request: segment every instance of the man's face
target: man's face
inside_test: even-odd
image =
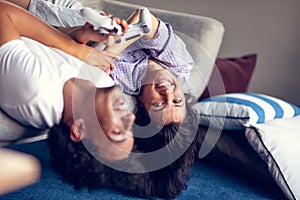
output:
[[[93,141],[93,143],[98,147],[97,151],[100,157],[106,160],[119,160],[128,157],[131,152],[133,148],[134,141],[133,137],[132,128],[135,118],[135,115],[129,110],[128,103],[123,93],[120,88],[116,87],[107,89],[105,93],[96,94],[95,103],[96,114],[97,120],[92,120],[86,121],[86,131],[88,134],[88,139]]]
[[[148,112],[151,119],[161,124],[179,123],[185,118],[186,114],[186,109],[185,98],[182,87],[178,80],[172,73],[167,70],[163,69],[159,69],[151,72],[145,79],[142,92],[140,99]]]
[[[108,147],[105,150],[105,152],[103,152],[103,156],[111,158],[113,155],[115,158],[120,157],[127,157],[131,151],[133,147],[134,139],[133,141],[132,127],[135,119],[135,115],[130,111],[125,97],[123,93],[119,87],[116,87],[107,93],[106,101],[101,105],[102,109],[101,108],[101,113],[97,113],[98,120],[101,127],[111,144],[107,144],[109,145],[117,147],[116,149]],[[104,154],[108,154],[106,156]]]

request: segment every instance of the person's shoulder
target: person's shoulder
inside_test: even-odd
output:
[[[13,48],[16,48],[16,46],[23,45],[24,45],[24,42],[20,39],[12,39],[14,40],[10,40],[6,42],[0,46],[0,51],[3,52],[1,51],[6,51]]]

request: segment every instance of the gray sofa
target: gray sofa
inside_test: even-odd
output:
[[[149,8],[157,17],[171,24],[178,35],[186,42],[188,49],[193,57],[195,62],[195,66],[192,72],[188,86],[186,89],[187,90],[196,96],[200,96],[206,86],[212,72],[213,67],[220,48],[224,32],[224,27],[222,23],[209,17],[186,14],[164,10]],[[41,130],[30,127],[26,127],[13,120],[0,110],[0,146],[11,144],[30,142],[45,139],[47,138],[47,130]],[[124,3],[116,1],[106,0],[101,1],[95,0],[79,0],[83,5],[92,7],[96,9],[101,9],[108,13],[110,13],[125,19],[137,8],[142,6]]]
[[[224,130],[216,145],[212,150],[208,156],[203,159],[197,160],[193,168],[190,182],[186,191],[184,191],[177,199],[274,199],[285,199],[285,196],[278,187],[268,172],[267,166],[249,144],[244,135],[244,130],[234,131],[228,131]],[[0,111],[0,146],[11,144],[26,143],[28,144],[12,145],[9,147],[35,155],[41,162],[43,167],[42,172],[42,177],[40,183],[0,198],[7,199],[42,199],[46,197],[48,199],[118,199],[137,199],[134,197],[128,196],[107,190],[96,191],[92,192],[84,190],[75,193],[71,186],[60,181],[54,173],[50,163],[50,155],[45,141],[32,142],[47,139],[47,130],[40,130],[30,127],[26,127],[16,122]],[[210,77],[222,42],[224,31],[224,27],[222,23],[209,17],[192,15],[151,8],[150,9],[156,16],[165,21],[170,23],[179,36],[186,42],[188,49],[195,60],[195,64],[187,90],[196,96],[200,96],[205,88]],[[140,5],[135,5],[109,0],[79,0],[83,5],[103,10],[107,12],[126,19]],[[207,127],[198,126],[197,140],[198,146],[202,143],[207,134]],[[230,171],[239,176],[239,177],[232,176],[228,171]],[[208,163],[213,164],[208,167],[202,163]],[[255,179],[252,187],[250,183],[252,179]],[[223,168],[219,171],[216,167]],[[240,177],[246,177],[242,181]],[[65,0],[60,0],[61,4]]]

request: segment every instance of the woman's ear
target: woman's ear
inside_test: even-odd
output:
[[[76,119],[72,125],[71,124],[70,131],[70,139],[74,142],[80,142],[86,135],[86,131],[85,124],[83,119],[77,119],[77,121]]]
[[[139,102],[138,103],[142,104],[144,101],[142,96],[140,95],[138,98]]]

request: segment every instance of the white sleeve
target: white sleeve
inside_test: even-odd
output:
[[[33,1],[42,1],[51,2],[51,4],[57,6],[61,7],[70,8],[77,10],[79,10],[84,7],[83,6],[80,1],[76,0],[30,0]]]
[[[55,27],[71,27],[83,25],[86,21],[80,15],[80,14],[79,10],[83,8],[83,5],[77,1],[71,0],[53,1],[58,3],[53,4],[52,2],[50,2],[42,0],[31,0],[29,6],[28,11],[35,15],[42,20],[48,24]]]
[[[47,55],[51,56],[48,46],[43,52],[42,45],[40,49],[32,42],[28,45],[22,40],[11,40],[0,47],[0,105],[2,110],[17,121],[25,125],[30,125],[39,128],[47,128],[59,123],[62,114],[63,106],[62,85],[61,85],[57,68],[53,67],[55,63],[48,59],[47,60]]]

